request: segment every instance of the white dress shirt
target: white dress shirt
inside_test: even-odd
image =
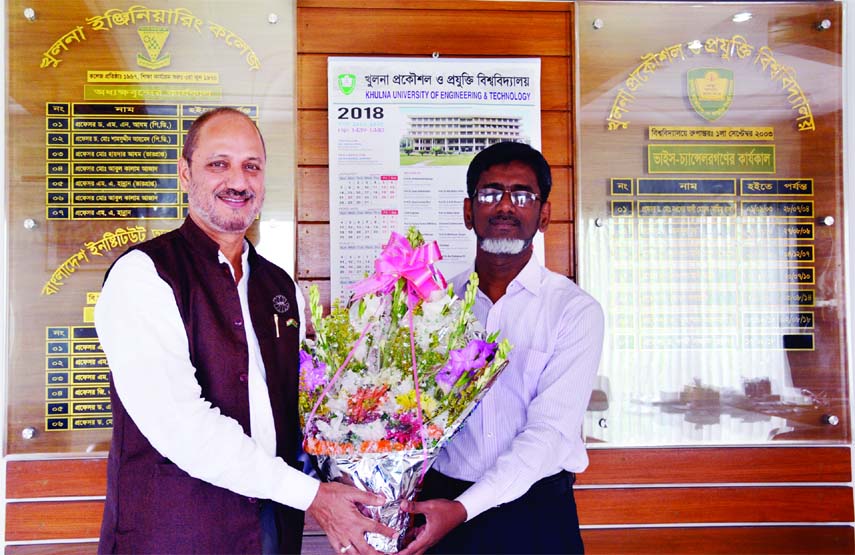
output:
[[[533,257],[508,287],[506,293],[495,304],[478,289],[473,311],[489,333],[501,329],[500,338],[507,338],[513,346],[508,365],[460,431],[440,453],[434,467],[445,475],[476,483],[456,499],[466,507],[468,520],[487,510],[520,497],[538,480],[562,471],[581,472],[589,465],[583,439],[583,420],[598,368],[603,343],[604,317],[599,303],[567,278],[546,269]],[[471,269],[452,280],[456,294],[463,297]]]
[[[247,289],[249,274],[248,247],[245,242],[242,257],[243,276],[237,285],[249,348],[249,397],[251,437],[246,435],[237,421],[223,414],[204,398],[189,356],[188,338],[171,287],[160,278],[150,257],[140,251],[133,251],[117,261],[104,285],[95,309],[95,321],[99,339],[107,356],[116,390],[130,417],[156,450],[194,477],[245,496],[269,499],[302,510],[308,508],[316,494],[320,482],[287,465],[283,459],[275,456],[276,442],[274,423],[267,387],[265,369],[249,312]],[[298,287],[296,293],[300,314],[304,314],[304,300]],[[301,317],[300,338],[304,337],[305,328]],[[219,253],[220,262],[229,263],[224,254]]]

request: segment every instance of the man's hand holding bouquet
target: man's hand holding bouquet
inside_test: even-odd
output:
[[[365,507],[367,514],[400,532],[396,539],[368,533],[369,544],[381,551],[396,552],[410,519],[399,507],[404,498],[411,501],[422,478],[444,443],[450,440],[504,368],[511,346],[506,340],[496,342],[498,332],[488,336],[472,312],[478,281],[473,272],[463,299],[456,296],[434,265],[441,257],[435,241],[427,245],[419,232],[411,228],[406,238],[394,232],[375,264],[375,274],[354,285],[354,295],[347,307],[335,301],[328,316],[324,316],[317,287],[310,288],[309,303],[316,338],[306,341],[300,355],[300,411],[304,429],[304,450],[317,458],[323,479],[344,481],[364,490],[384,494],[388,502],[381,507]]]

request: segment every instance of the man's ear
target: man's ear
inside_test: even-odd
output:
[[[539,229],[541,232],[545,232],[547,228],[550,221],[551,215],[551,203],[548,201],[542,203],[539,220]]]
[[[473,229],[474,223],[473,225],[472,203],[472,199],[466,198],[464,201],[463,211],[465,227],[470,230]]]
[[[179,179],[182,190],[186,192],[189,191],[190,176],[191,172],[190,167],[186,160],[181,156],[178,161],[178,171]]]

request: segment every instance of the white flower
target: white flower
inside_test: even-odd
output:
[[[376,420],[372,422],[361,424],[352,424],[351,428],[354,433],[364,441],[377,441],[385,438],[386,432],[384,424],[381,420]]]
[[[381,307],[384,303],[385,298],[371,294],[364,297],[358,302],[353,304],[350,308],[349,313],[349,320],[354,329],[361,332],[369,321],[376,321],[382,317],[386,309],[381,310]],[[360,306],[365,306],[361,316],[359,316]]]
[[[404,394],[408,394],[410,391],[414,389],[413,384],[411,379],[400,381],[394,384],[391,389],[391,395],[396,396]]]
[[[347,395],[341,395],[336,397],[329,397],[326,403],[327,407],[332,413],[337,414],[346,414],[347,410]]]
[[[448,413],[447,411],[437,416],[433,419],[433,423],[441,429],[445,429],[448,424],[447,419],[448,421]]]
[[[416,343],[421,350],[428,350],[435,338],[439,340],[441,350],[443,341],[441,335],[451,329],[456,319],[452,317],[454,313],[454,298],[444,293],[443,296],[422,303],[422,314],[415,317],[413,325]],[[448,314],[443,313],[447,310]]]
[[[453,304],[453,298],[448,295],[443,295],[437,299],[423,302],[422,309],[425,317],[430,320],[433,320],[441,317],[441,314],[445,308]]]
[[[339,382],[339,389],[345,392],[355,393],[361,384],[360,376],[354,373],[345,371],[340,375]]]
[[[366,357],[368,353],[368,342],[363,340],[353,351],[353,360],[364,362]]]
[[[315,421],[318,428],[323,436],[333,441],[343,441],[348,431],[347,426],[342,427],[342,419],[340,415],[334,415],[331,419],[329,423],[319,419]]]
[[[481,337],[482,335],[486,335],[486,330],[479,320],[473,318],[472,320],[467,323],[467,337]]]

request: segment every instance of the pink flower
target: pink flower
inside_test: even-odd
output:
[[[420,428],[418,424],[416,416],[411,413],[400,413],[391,417],[387,428],[386,438],[402,444],[414,443],[421,440]]]

